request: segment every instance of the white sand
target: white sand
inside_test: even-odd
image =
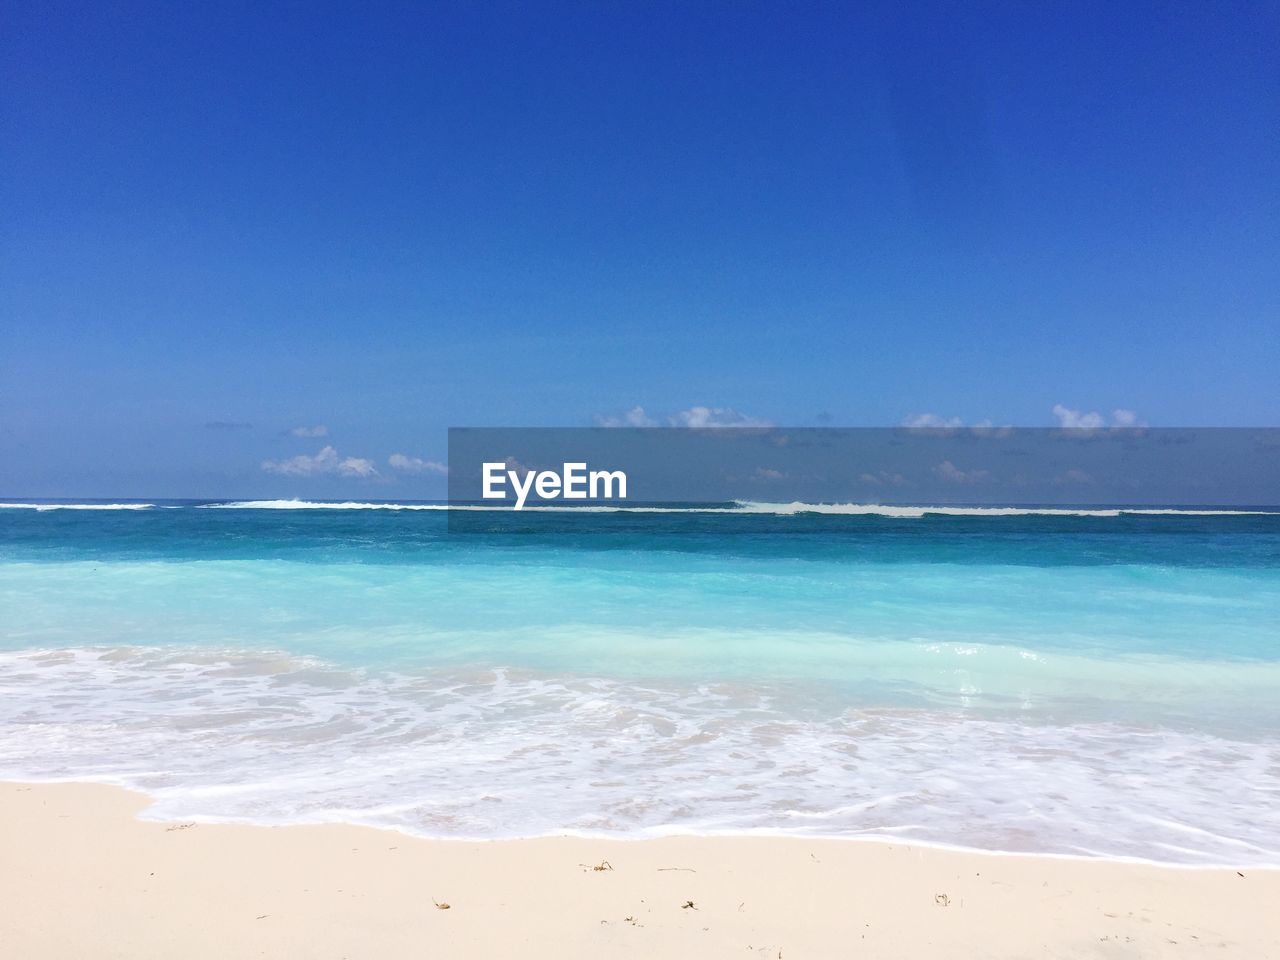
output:
[[[1280,958],[1280,871],[1178,869],[1112,862],[983,855],[883,843],[754,838],[685,838],[632,842],[562,838],[481,843],[417,840],[392,832],[346,826],[262,827],[150,823],[134,819],[147,799],[117,788],[78,784],[32,785],[0,783],[0,956],[8,958],[378,958],[771,958],[1184,957]]]

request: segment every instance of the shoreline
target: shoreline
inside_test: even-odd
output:
[[[1237,741],[1229,731],[1154,728],[1066,715],[1033,716],[922,706],[840,709],[841,697],[816,683],[811,689],[829,699],[813,709],[791,694],[813,681],[723,679],[704,688],[682,678],[608,678],[545,667],[357,665],[267,644],[254,651],[201,646],[193,640],[162,646],[106,646],[0,652],[0,675],[14,694],[3,706],[5,775],[32,781],[85,780],[152,792],[150,816],[255,825],[336,822],[396,829],[426,839],[517,839],[570,833],[591,839],[694,835],[868,839],[952,849],[1214,867],[1275,868],[1280,862],[1276,821],[1265,816],[1280,772],[1280,744],[1266,733]],[[1094,664],[940,645],[938,650],[895,644],[841,647],[859,665],[881,653],[891,674],[988,669],[1009,690],[1043,674],[1068,677],[1060,686],[1073,688]],[[1183,664],[1158,670],[1113,663],[1112,700],[1146,680],[1176,693],[1184,675],[1217,695],[1233,687],[1240,714],[1274,716],[1274,705],[1255,706],[1274,671],[1235,663],[1212,669]],[[395,732],[421,728],[441,733],[410,749]],[[702,733],[683,747],[670,737],[673,723]],[[923,770],[947,784],[946,790],[920,789]],[[675,646],[714,646],[712,637]],[[1186,702],[1211,700],[1197,688]],[[232,574],[217,589],[237,588]],[[339,713],[349,726],[330,725]]]
[[[0,896],[9,908],[0,913],[0,939],[14,955],[34,958],[290,956],[319,957],[771,957],[927,957],[1280,955],[1280,925],[1270,919],[1280,892],[1280,871],[1139,863],[1108,859],[981,852],[859,838],[682,835],[653,839],[601,839],[565,836],[518,840],[426,840],[388,829],[340,824],[265,826],[138,819],[150,798],[121,787],[76,782],[28,783],[0,781]]]
[[[398,826],[359,822],[355,820],[255,821],[192,814],[178,818],[183,822],[209,826],[251,829],[272,829],[336,827],[378,831],[425,843],[518,843],[563,839],[587,842],[636,844],[678,839],[728,841],[776,840],[841,844],[846,843],[894,846],[989,858],[1027,858],[1088,863],[1111,863],[1171,870],[1202,871],[1266,871],[1280,873],[1280,864],[1233,862],[1212,863],[1168,861],[1118,854],[992,849],[924,839],[872,834],[798,834],[779,828],[709,831],[671,829],[639,835],[594,833],[569,829],[539,834],[487,837],[421,834]],[[63,779],[11,779],[0,777],[0,787],[85,786],[118,790],[139,798],[142,802],[135,819],[143,823],[171,824],[178,821],[171,818],[147,816],[147,808],[155,803],[156,798],[143,788],[124,783],[71,777]]]

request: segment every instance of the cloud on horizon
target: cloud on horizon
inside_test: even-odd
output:
[[[439,462],[406,455],[402,453],[394,453],[388,459],[389,466],[395,470],[403,473],[416,474],[448,475],[448,466]]]
[[[665,424],[674,427],[697,428],[749,427],[762,428],[776,426],[772,421],[750,416],[729,407],[694,406],[665,417]],[[1051,412],[1061,428],[1072,429],[1127,428],[1148,426],[1133,409],[1117,408],[1112,411],[1109,419],[1096,411],[1083,412],[1060,403],[1054,405]],[[931,412],[908,414],[900,423],[901,427],[945,431],[966,429],[981,433],[1007,434],[1015,428],[1009,426],[996,427],[991,419],[985,418],[968,423],[959,416],[944,416]],[[637,405],[620,415],[597,414],[593,419],[595,425],[603,427],[657,427],[663,425],[662,419],[649,415],[642,406]]]
[[[728,407],[711,408],[703,406],[696,406],[675,414],[667,419],[671,426],[695,428],[746,427],[768,427],[773,426],[771,421],[755,418]]]
[[[1059,422],[1059,426],[1065,429],[1097,429],[1108,426],[1106,418],[1096,411],[1085,412],[1067,407],[1060,403],[1053,406],[1052,412]],[[1114,428],[1131,428],[1148,426],[1144,421],[1140,421],[1136,412],[1130,409],[1117,408],[1112,411],[1110,425]]]
[[[699,429],[737,427],[770,427],[775,425],[770,421],[749,416],[729,407],[694,406],[665,417],[667,426]],[[660,421],[648,415],[642,406],[635,406],[621,416],[596,415],[593,419],[595,424],[602,427],[656,427],[661,425]]]
[[[963,420],[958,417],[944,418],[933,413],[909,414],[902,422],[902,426],[910,428],[926,428],[949,429],[961,428],[965,425]]]
[[[378,471],[372,460],[352,457],[342,458],[332,445],[323,447],[315,456],[300,455],[287,459],[262,461],[261,468],[266,472],[281,475],[302,477],[332,475],[357,478],[368,478],[378,476]]]
[[[1108,426],[1119,428],[1148,426],[1133,409],[1117,408],[1112,411],[1109,425],[1105,416],[1095,411],[1087,412],[1071,408],[1060,403],[1054,405],[1051,412],[1058,422],[1058,427],[1066,429],[1098,429]],[[917,429],[954,430],[969,428],[978,431],[991,430],[1010,431],[1011,427],[994,428],[991,419],[984,419],[968,424],[959,416],[944,417],[931,412],[907,415],[902,421],[900,426]]]
[[[288,431],[289,435],[300,438],[314,439],[327,437],[329,433],[327,425],[316,425],[314,426],[298,426],[293,428]]]
[[[907,416],[902,422],[901,426],[914,429],[927,429],[950,430],[967,428],[978,431],[996,429],[990,419],[983,419],[967,425],[961,417],[951,417],[945,418],[932,413],[921,413]],[[1003,427],[999,430],[1007,430],[1012,428]]]

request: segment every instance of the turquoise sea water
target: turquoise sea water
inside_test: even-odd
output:
[[[442,510],[161,503],[104,509],[0,507],[0,777],[95,779],[143,788],[156,798],[153,815],[269,822],[353,821],[442,836],[490,837],[572,832],[641,836],[669,832],[755,832],[887,837],[994,849],[1137,857],[1187,863],[1280,864],[1280,514],[1250,513],[884,515],[885,511],[752,507],[723,511],[490,515],[472,532],[450,534]]]

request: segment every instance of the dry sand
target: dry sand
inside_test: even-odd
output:
[[[479,843],[417,840],[392,832],[348,826],[254,827],[138,821],[146,797],[111,787],[77,784],[33,785],[0,783],[0,957],[49,958],[395,958],[814,958],[1211,957],[1280,958],[1280,871],[1179,869],[1110,862],[973,854],[885,843],[769,838],[683,838],[630,842],[560,838]]]

